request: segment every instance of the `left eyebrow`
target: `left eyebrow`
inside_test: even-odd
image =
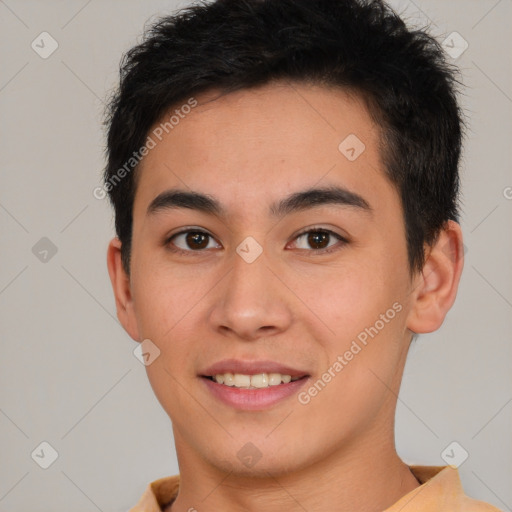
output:
[[[271,205],[270,210],[271,214],[275,217],[281,217],[287,214],[320,206],[329,205],[348,206],[371,214],[373,210],[368,202],[361,196],[345,188],[336,186],[321,188],[313,188],[294,193],[282,200]]]
[[[295,212],[326,205],[348,206],[369,213],[374,212],[369,203],[361,196],[345,188],[336,186],[321,188],[313,188],[293,193],[287,197],[272,204],[269,209],[270,215],[274,217],[281,217]],[[150,204],[147,209],[147,215],[153,215],[164,210],[180,208],[187,208],[222,217],[226,215],[226,210],[217,199],[205,194],[178,189],[172,189],[159,194]]]

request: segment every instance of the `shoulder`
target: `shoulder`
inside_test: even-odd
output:
[[[430,512],[434,510],[438,512],[452,512],[456,511],[473,512],[502,512],[501,510],[491,505],[467,496],[463,489],[457,468],[450,466],[408,466],[421,485],[408,493],[385,512]]]
[[[485,502],[473,499],[465,495],[465,500],[463,500],[461,504],[464,507],[460,509],[465,511],[463,512],[503,512],[502,510],[495,507]]]
[[[168,511],[178,493],[180,480],[179,475],[161,478],[149,483],[139,501],[129,512],[157,512]]]

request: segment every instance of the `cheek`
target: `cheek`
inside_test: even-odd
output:
[[[393,283],[388,283],[383,274],[382,268],[372,262],[352,261],[347,258],[342,264],[318,269],[313,273],[303,272],[293,287],[295,293],[305,306],[301,306],[305,313],[313,319],[317,317],[315,323],[320,329],[317,333],[319,339],[330,339],[335,345],[353,338],[366,327],[372,324],[379,318],[379,314],[383,313],[392,306],[394,291],[389,286]]]
[[[145,367],[150,384],[157,398],[164,409],[171,417],[180,418],[180,408],[190,400],[187,390],[192,383],[193,375],[191,371],[191,341],[197,338],[196,308],[205,292],[205,288],[195,280],[186,279],[167,269],[146,268],[146,272],[140,274],[134,284],[134,294],[137,323],[141,337],[151,340],[160,350],[159,356],[149,365]],[[194,406],[188,408],[187,422],[197,412]],[[197,420],[200,424],[204,423],[205,417],[198,417]]]
[[[320,279],[303,278],[298,293],[307,298],[307,304],[315,314],[317,331],[313,334],[322,344],[327,358],[318,369],[320,381],[311,394],[323,397],[316,400],[319,407],[321,403],[336,416],[343,415],[350,410],[353,415],[378,408],[388,392],[386,386],[393,382],[404,355],[405,309],[403,292],[396,271],[385,264],[375,265],[372,261],[362,261],[331,271]],[[317,286],[322,282],[329,283],[325,286]]]
[[[352,331],[359,333],[353,336],[346,335],[342,332],[346,324],[339,324],[340,332],[338,339],[327,347],[329,362],[312,381],[310,387],[305,389],[298,400],[304,407],[303,419],[310,429],[320,428],[328,432],[335,424],[337,431],[336,436],[340,441],[357,435],[365,429],[370,428],[384,415],[388,419],[392,417],[400,380],[400,372],[405,354],[401,331],[403,311],[397,314],[393,308],[386,323],[377,317],[362,327],[351,326]],[[324,418],[323,426],[318,426],[316,418]]]
[[[135,312],[141,336],[148,338],[160,343],[165,343],[183,325],[187,323],[187,317],[194,314],[194,307],[200,302],[209,286],[207,277],[191,270],[192,266],[184,269],[174,266],[158,264],[158,262],[151,262],[151,257],[147,259],[134,273],[132,288]]]
[[[202,318],[208,299],[207,294],[219,279],[211,273],[202,272],[193,265],[181,267],[155,263],[142,264],[134,274],[132,289],[133,289],[135,315],[141,338],[150,340],[160,349],[160,354],[155,363],[147,367],[148,375],[155,390],[160,387],[166,389],[179,387],[178,383],[173,380],[173,376],[180,376],[180,382],[192,376],[190,370],[193,343],[196,346],[203,336],[205,324]]]

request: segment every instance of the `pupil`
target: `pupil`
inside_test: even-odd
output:
[[[207,246],[208,244],[207,237],[205,234],[197,232],[192,232],[187,235],[186,240],[187,243],[192,249],[197,248],[203,248]]]
[[[322,244],[328,239],[328,233],[319,232],[310,233],[310,234],[308,238],[308,243],[309,243],[313,246],[322,245],[322,247],[315,247],[318,248],[324,248],[326,244]]]

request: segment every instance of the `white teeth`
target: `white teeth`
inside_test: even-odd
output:
[[[268,375],[266,374],[259,374],[257,375],[253,375],[250,379],[250,384],[252,387],[261,388],[267,387],[269,386],[269,382]]]
[[[223,383],[228,386],[234,386],[234,375],[230,373],[227,373],[223,375]],[[221,376],[222,378],[222,375]]]
[[[299,379],[301,377],[295,377],[293,378],[289,375],[285,375],[278,373],[266,373],[253,375],[225,373],[226,374],[218,374],[213,376],[213,380],[218,383],[233,387],[248,389],[253,388],[266,388],[266,387],[279,385],[283,382],[285,384]]]
[[[270,373],[269,375],[268,373],[269,385],[272,386],[281,384],[281,374],[277,373]]]
[[[251,376],[247,375],[239,374],[235,374],[234,377],[234,386],[237,387],[250,387],[251,385]]]

